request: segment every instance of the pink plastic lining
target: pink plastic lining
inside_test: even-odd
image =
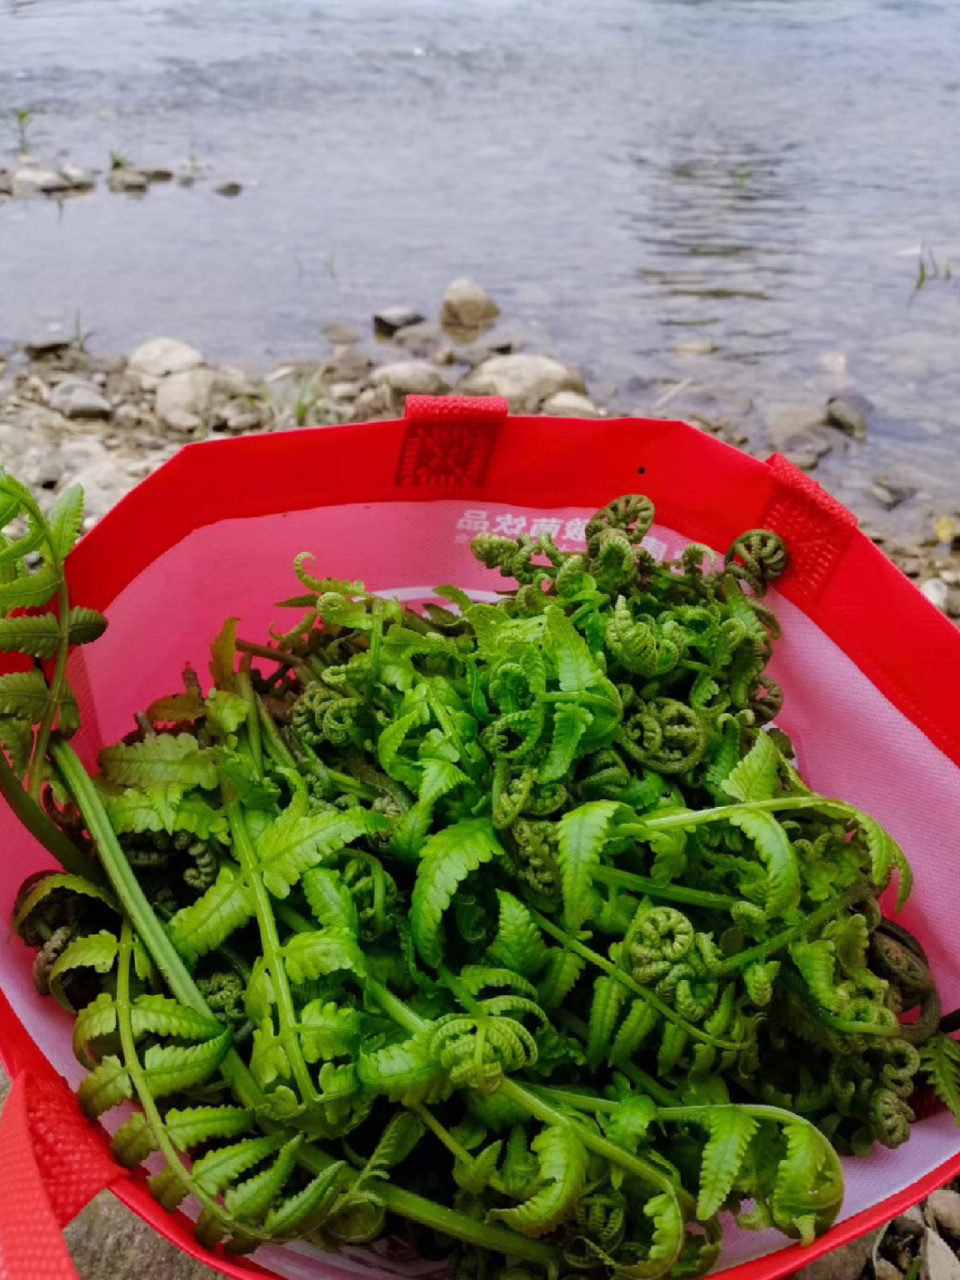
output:
[[[486,502],[439,501],[348,506],[218,523],[195,531],[146,570],[112,603],[107,636],[70,663],[85,727],[76,744],[87,765],[94,765],[98,748],[130,730],[133,711],[180,686],[185,660],[206,677],[210,641],[228,615],[240,616],[239,634],[263,642],[271,625],[288,628],[298,615],[276,607],[274,601],[298,591],[291,560],[304,549],[315,553],[317,573],[364,580],[370,590],[414,600],[430,598],[433,586],[449,581],[478,594],[497,590],[502,581],[471,559],[468,539],[483,528],[511,533],[545,527],[566,550],[583,543],[584,509],[533,510]],[[884,823],[902,844],[916,871],[916,889],[902,919],[923,938],[948,1009],[960,1003],[960,971],[954,941],[960,895],[954,870],[955,833],[960,829],[960,771],[881,695],[859,670],[798,608],[771,592],[770,601],[784,628],[770,671],[787,693],[781,724],[797,744],[801,770],[813,788],[852,801]],[[906,1187],[960,1150],[960,1134],[949,1117],[942,1113],[918,1124],[905,1148],[846,1163],[845,1218]],[[15,939],[0,947],[0,983],[15,1011],[54,1067],[75,1085],[83,1075],[70,1050],[71,1019],[33,991],[27,950]],[[435,1274],[436,1264],[418,1263],[387,1243],[331,1259],[308,1246],[259,1249],[254,1260],[291,1280],[394,1273],[418,1277]],[[0,889],[0,912],[7,919],[21,878],[47,864],[46,856],[22,831],[5,808],[0,817],[5,867]],[[783,1246],[776,1233],[753,1234],[730,1230],[722,1265],[758,1258]],[[674,554],[688,541],[674,532],[655,527],[647,543],[656,554]]]

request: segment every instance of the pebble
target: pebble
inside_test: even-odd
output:
[[[460,388],[464,394],[498,396],[506,398],[513,409],[532,408],[559,392],[570,391],[585,394],[585,386],[582,378],[578,373],[550,357],[523,353],[516,353],[488,358],[462,380]]]
[[[140,410],[134,404],[123,403],[114,411],[113,420],[116,425],[126,427],[139,425],[141,418]]]
[[[935,1191],[928,1197],[927,1205],[940,1227],[956,1238],[960,1239],[960,1193],[947,1189],[940,1189]]]
[[[62,174],[54,170],[30,167],[23,167],[14,171],[12,178],[12,191],[14,195],[51,194],[68,190],[71,184]]]
[[[178,432],[187,433],[195,431],[201,424],[201,417],[187,411],[171,408],[161,415],[166,425],[171,429]]]
[[[71,164],[66,164],[61,167],[60,172],[72,190],[80,191],[89,190],[95,186],[96,178],[94,171]]]
[[[425,360],[408,360],[388,364],[374,371],[372,381],[376,384],[385,386],[400,394],[441,395],[448,393],[451,389],[449,384],[441,375],[433,364]]]
[[[375,334],[382,337],[391,337],[401,330],[422,322],[425,318],[422,314],[411,308],[403,306],[396,306],[383,309],[373,315],[373,326]]]
[[[140,173],[148,182],[162,183],[172,181],[174,174],[169,168],[161,167],[137,166],[132,172]]]
[[[229,181],[219,185],[214,188],[215,193],[223,197],[230,198],[234,198],[240,195],[243,189],[241,183],[234,181]]]
[[[203,364],[203,356],[196,349],[178,340],[165,337],[157,337],[141,344],[131,353],[128,364],[129,370],[137,374],[155,378],[199,367]]]
[[[51,408],[71,419],[86,419],[109,418],[112,413],[112,405],[95,386],[81,380],[68,378],[58,384],[51,392],[49,403]]]
[[[366,377],[372,367],[373,362],[366,354],[360,351],[353,345],[337,346],[325,363],[325,374],[331,381],[357,381]]]
[[[893,1226],[903,1234],[913,1235],[917,1236],[922,1235],[925,1229],[925,1225],[922,1212],[919,1205],[912,1205],[894,1220]]]
[[[955,520],[948,516],[941,516],[934,519],[932,527],[934,537],[937,543],[944,545],[950,545],[960,536],[960,527]]]
[[[602,416],[601,412],[589,398],[576,392],[568,391],[562,391],[556,393],[545,400],[542,407],[545,414],[562,417],[597,418]]]
[[[762,413],[768,436],[774,447],[781,449],[791,440],[797,437],[805,436],[823,426],[827,420],[821,406],[810,406],[786,404],[776,404],[767,407]]]
[[[71,340],[61,336],[45,336],[26,341],[22,344],[22,348],[26,355],[35,359],[58,355],[68,350],[71,344]]]
[[[879,1233],[874,1231],[836,1249],[795,1272],[793,1280],[857,1280],[871,1256],[875,1239]]]
[[[9,195],[13,195],[13,176],[6,170],[0,170],[0,196]]]
[[[867,414],[872,406],[865,398],[857,396],[834,397],[827,401],[827,418],[831,424],[858,439],[866,438],[867,430]]]
[[[110,171],[107,180],[107,187],[113,192],[121,192],[134,193],[146,191],[149,185],[149,179],[146,174],[138,169],[127,167],[120,167]]]
[[[914,496],[918,492],[915,486],[893,482],[883,477],[877,477],[869,491],[871,495],[887,509],[891,510]]]
[[[178,430],[186,430],[198,425],[199,418],[209,408],[213,386],[213,373],[202,367],[169,374],[160,381],[156,391],[156,411],[159,417],[170,426]],[[196,417],[198,421],[188,427],[184,425],[184,416]]]
[[[357,343],[360,337],[353,329],[346,325],[338,323],[331,323],[324,326],[322,332],[331,344],[338,346],[344,346]]]
[[[902,1280],[902,1274],[894,1263],[885,1258],[879,1257],[874,1265],[874,1269],[876,1280]]]
[[[250,409],[237,412],[228,411],[225,417],[225,425],[228,431],[239,433],[256,430],[263,425],[260,413],[255,410]]]
[[[941,611],[945,611],[949,595],[949,588],[942,578],[937,577],[926,580],[920,584],[919,589],[924,596]]]
[[[422,357],[428,356],[439,346],[443,339],[443,332],[439,325],[429,321],[421,321],[396,331],[394,341],[415,356]]]
[[[493,323],[500,314],[500,308],[479,284],[468,278],[460,278],[452,282],[445,293],[441,306],[440,317],[442,324],[447,327],[469,330],[482,329]]]
[[[924,1280],[960,1280],[960,1261],[950,1247],[934,1230],[926,1228],[921,1248],[922,1269]]]

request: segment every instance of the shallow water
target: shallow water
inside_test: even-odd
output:
[[[120,350],[161,331],[195,341],[209,356],[258,364],[318,350],[322,323],[335,318],[366,325],[375,307],[403,301],[432,312],[448,279],[468,272],[490,287],[530,341],[584,366],[598,395],[616,387],[615,403],[643,410],[679,380],[691,379],[676,408],[695,403],[757,423],[774,402],[812,403],[849,386],[879,406],[868,445],[823,463],[822,473],[864,487],[878,471],[913,477],[943,507],[960,477],[953,432],[960,391],[960,293],[955,282],[933,281],[914,294],[920,246],[960,265],[960,172],[952,157],[960,110],[960,9],[946,0],[568,0],[227,0],[0,0],[0,103],[33,111],[32,151],[105,168],[111,149],[140,163],[199,165],[196,185],[155,187],[143,199],[98,192],[64,202],[7,201],[0,205],[0,342],[80,323],[99,349]],[[244,183],[242,196],[228,201],[212,189],[227,178]]]

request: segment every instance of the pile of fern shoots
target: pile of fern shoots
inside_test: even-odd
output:
[[[91,1118],[132,1101],[112,1148],[126,1166],[148,1162],[152,1191],[170,1211],[190,1197],[201,1206],[195,1232],[205,1245],[249,1252],[262,1242],[307,1239],[330,1251],[393,1234],[472,1277],[585,1275],[640,1280],[705,1273],[721,1251],[721,1214],[807,1242],[832,1224],[844,1196],[839,1155],[906,1141],[920,1072],[957,1111],[957,1046],[940,1028],[939,999],[920,947],[880,913],[876,900],[896,875],[901,903],[910,891],[910,868],[896,843],[869,815],[803,785],[788,738],[772,725],[783,696],[765,670],[779,627],[761,597],[787,564],[781,539],[761,530],[742,535],[719,566],[701,545],[660,564],[642,547],[654,510],[645,497],[619,498],[589,521],[584,553],[562,554],[549,538],[477,536],[474,554],[508,580],[498,604],[476,603],[452,586],[419,613],[366,593],[361,583],[316,578],[306,554],[294,565],[304,593],[282,603],[302,616],[266,644],[240,638],[231,618],[213,643],[209,687],[187,668],[183,688],[136,712],[134,732],[101,752],[99,775],[90,777],[67,741],[78,722],[66,666],[69,645],[96,639],[105,620],[69,603],[62,564],[81,527],[82,493],[68,490],[47,521],[26,489],[0,472],[0,648],[33,656],[34,669],[0,677],[0,790],[64,869],[31,877],[21,890],[12,923],[32,949],[37,986],[76,1014],[73,1048],[88,1071],[78,1097]]]

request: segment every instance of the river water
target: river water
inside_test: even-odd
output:
[[[30,109],[33,153],[106,168],[111,149],[138,163],[197,165],[195,185],[154,187],[143,199],[98,192],[64,202],[7,201],[0,205],[0,343],[81,323],[98,349],[121,350],[160,332],[187,338],[213,357],[259,364],[318,351],[324,321],[367,323],[374,308],[402,301],[432,312],[451,277],[470,273],[491,290],[528,341],[583,366],[595,391],[640,411],[682,381],[678,410],[692,398],[760,425],[777,403],[816,404],[837,390],[856,389],[878,406],[867,444],[822,463],[823,473],[853,475],[863,488],[879,471],[916,481],[934,504],[948,504],[960,475],[954,432],[960,395],[960,280],[933,279],[915,291],[921,252],[960,267],[960,170],[954,155],[960,117],[960,8],[951,0],[476,0],[67,0],[0,0],[0,105]],[[213,191],[225,179],[245,185],[235,200]]]

